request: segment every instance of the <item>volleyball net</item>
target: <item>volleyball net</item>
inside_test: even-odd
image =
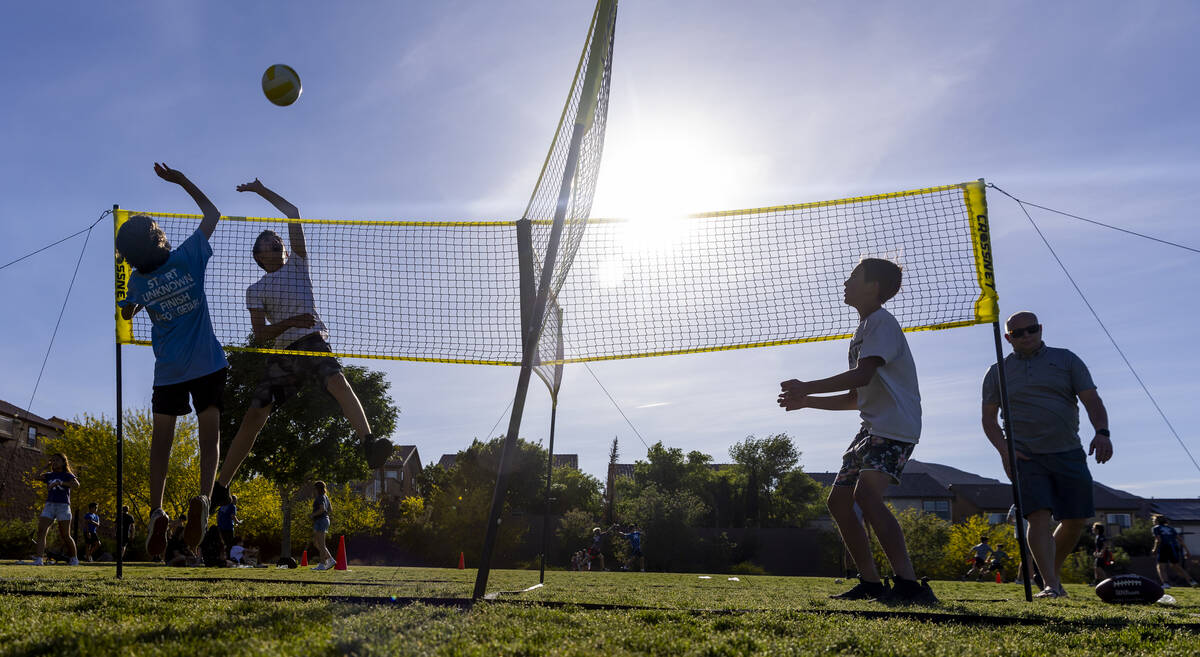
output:
[[[842,283],[861,257],[884,257],[903,266],[902,290],[887,306],[906,330],[932,330],[995,321],[997,308],[982,181],[848,199],[646,220],[579,220],[572,258],[552,296],[540,352],[543,365],[780,345],[845,337],[852,333],[858,318],[842,299]],[[453,222],[296,219],[303,229],[317,310],[330,332],[330,344],[340,357],[519,366],[522,352],[521,293],[516,221]],[[251,324],[245,301],[247,288],[264,274],[251,255],[254,242],[261,230],[270,228],[288,240],[287,219],[225,216],[210,241],[214,252],[207,269],[206,291],[215,333],[223,346],[269,352],[272,346],[246,346]],[[117,210],[117,226],[133,214],[146,214],[158,221],[174,246],[198,228],[200,215]],[[143,312],[127,323],[117,314],[117,338],[123,344],[149,344],[150,320]],[[117,294],[122,295],[129,265],[117,261]],[[539,220],[532,222],[534,245],[547,227]]]

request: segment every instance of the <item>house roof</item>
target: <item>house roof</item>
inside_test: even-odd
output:
[[[0,415],[20,418],[22,420],[38,424],[61,431],[64,427],[60,424],[48,419],[43,418],[24,409],[8,402],[0,400]]]
[[[389,458],[384,467],[404,467],[410,459],[415,458],[415,467],[420,468],[421,466],[419,454],[415,445],[400,445],[394,447],[391,457]]]
[[[919,473],[911,474],[906,471],[901,479],[901,484],[889,486],[884,494],[885,498],[896,498],[949,499],[953,498],[953,494],[928,473]],[[821,485],[831,486],[836,478],[837,473],[831,472],[807,473]]]
[[[920,473],[927,474],[935,479],[943,486],[947,488],[959,484],[981,485],[986,484],[999,484],[1003,483],[996,479],[985,477],[961,470],[947,465],[925,462],[914,459],[910,459],[905,466],[904,471],[905,475]]]
[[[982,510],[989,510],[1001,512],[1006,512],[1013,503],[1012,485],[998,482],[993,484],[955,484],[951,486],[951,491]]]
[[[457,454],[443,454],[439,459],[437,465],[447,470],[452,469],[455,465]]]
[[[1173,522],[1200,522],[1200,498],[1183,498],[1179,499],[1150,499],[1150,506],[1153,513],[1164,515]]]

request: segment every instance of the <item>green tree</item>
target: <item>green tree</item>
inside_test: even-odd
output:
[[[1130,556],[1145,556],[1151,554],[1154,542],[1153,531],[1153,524],[1149,519],[1135,518],[1130,526],[1111,538],[1111,543],[1114,548],[1120,548]]]
[[[962,574],[947,561],[946,545],[951,534],[951,524],[937,515],[911,507],[897,510],[889,504],[889,508],[895,516],[903,532],[910,559],[918,576],[943,579],[951,577],[956,578]],[[872,544],[875,561],[883,573],[891,572],[889,563],[880,545],[872,533]]]
[[[951,525],[950,533],[945,543],[944,578],[960,577],[971,568],[972,564],[967,563],[968,558],[973,559],[974,555],[971,548],[980,542],[980,537],[987,536],[989,545],[994,549],[1001,548],[1008,555],[1002,573],[1005,579],[1014,579],[1018,573],[1020,557],[1011,523],[989,524],[986,515],[980,514]]]
[[[709,510],[699,496],[688,490],[666,491],[654,483],[649,483],[636,495],[619,499],[618,512],[624,522],[638,525],[643,533],[643,547],[647,569],[684,571],[700,564],[704,559],[695,528],[699,521],[708,514]]]
[[[303,485],[318,479],[334,484],[364,479],[369,471],[358,448],[358,440],[335,400],[319,386],[311,383],[302,388],[295,398],[275,408],[256,440],[256,444],[239,472],[240,479],[263,475],[275,484],[281,506],[281,554],[290,557],[292,525],[307,518],[307,506],[298,514],[293,514],[294,502]],[[225,409],[222,415],[222,454],[226,450],[249,406],[255,388],[263,376],[267,356],[257,353],[237,351],[228,354],[230,369],[225,396]],[[374,372],[358,366],[344,366],[343,373],[358,397],[375,436],[388,436],[393,431],[398,412],[387,392],[389,385],[381,372]]]

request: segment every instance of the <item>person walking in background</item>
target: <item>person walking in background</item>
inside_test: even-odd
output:
[[[1169,520],[1165,515],[1160,515],[1155,518],[1155,525],[1152,530],[1154,538],[1153,552],[1156,556],[1156,566],[1163,588],[1170,588],[1170,572],[1174,571],[1178,575],[1191,586],[1198,586],[1197,582],[1188,574],[1183,565],[1191,556],[1181,539],[1178,531],[1169,524]]]
[[[1099,522],[1092,524],[1092,530],[1094,544],[1093,549],[1093,565],[1095,582],[1099,582],[1109,577],[1106,570],[1112,563],[1112,552],[1108,544],[1105,525]]]
[[[316,549],[316,556],[322,560],[313,570],[328,570],[334,568],[336,562],[326,546],[326,534],[330,526],[332,510],[325,483],[317,480],[314,484],[314,497],[311,516],[313,523],[313,542]]]
[[[223,544],[229,548],[233,547],[234,541],[234,532],[239,520],[237,516],[237,503],[238,499],[236,495],[231,495],[229,503],[219,508],[217,516],[217,527],[223,540]]]
[[[1107,412],[1084,362],[1067,349],[1048,347],[1043,341],[1043,326],[1032,312],[1022,311],[1007,318],[1005,338],[1014,351],[1002,361],[1006,378],[1012,436],[1006,437],[996,418],[1001,409],[998,365],[989,367],[982,384],[982,429],[999,454],[1008,478],[1016,477],[1028,526],[1028,546],[1046,586],[1037,598],[1068,597],[1061,583],[1062,567],[1094,513],[1093,482],[1087,463],[1087,454],[1094,454],[1097,464],[1107,463],[1113,455]],[[1078,401],[1083,403],[1095,432],[1085,455],[1079,433]],[[1012,439],[1019,464],[1009,463],[1008,438]],[[1052,520],[1059,521],[1052,531]]]
[[[50,456],[48,471],[42,473],[39,477],[47,486],[47,500],[38,519],[36,553],[33,565],[40,566],[44,564],[47,534],[50,526],[57,522],[64,551],[69,560],[69,565],[78,565],[77,548],[70,532],[72,516],[70,504],[70,489],[79,487],[79,480],[72,472],[66,454],[56,453]]]
[[[135,524],[135,519],[131,513],[128,505],[123,505],[121,512],[121,533],[123,540],[120,550],[122,561],[125,557],[126,551],[134,536]]]
[[[85,557],[87,562],[92,562],[94,552],[100,547],[100,540],[98,534],[100,526],[100,519],[97,511],[98,507],[97,503],[93,502],[88,505],[89,512],[84,516],[85,525],[84,529]]]

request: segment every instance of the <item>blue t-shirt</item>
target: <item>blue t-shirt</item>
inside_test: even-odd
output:
[[[233,519],[236,514],[237,509],[236,505],[232,503],[221,507],[218,512],[217,523],[218,528],[224,530],[231,530],[235,529]]]
[[[70,489],[64,486],[59,486],[51,487],[48,485],[58,481],[73,482],[78,480],[76,476],[68,472],[61,472],[53,471],[43,475],[43,480],[48,486],[48,491],[47,502],[54,503],[61,503],[70,504]]]
[[[1178,532],[1175,528],[1168,525],[1157,525],[1152,528],[1152,532],[1155,537],[1159,538],[1161,546],[1165,546],[1173,553],[1178,550]]]
[[[206,265],[212,254],[211,246],[202,231],[198,230],[173,251],[163,265],[147,276],[134,271],[129,280],[127,297],[119,303],[122,307],[135,304],[144,306],[152,321],[152,345],[156,360],[155,365],[154,386],[163,386],[184,382],[208,375],[229,366],[213,330],[204,289]]]
[[[629,540],[632,551],[640,551],[641,535],[640,531],[633,531],[624,535]]]
[[[90,512],[84,515],[85,525],[85,532],[90,533],[96,533],[100,523],[100,519],[98,514]]]

